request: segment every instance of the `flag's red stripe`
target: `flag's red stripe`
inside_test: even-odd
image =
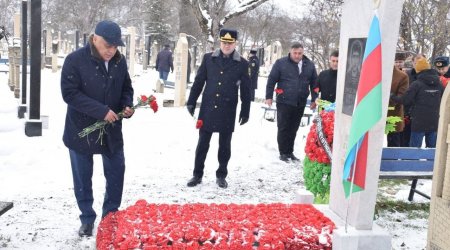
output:
[[[366,173],[368,154],[368,132],[367,132],[364,137],[362,141],[361,146],[358,152],[357,151],[356,168],[354,184],[362,188],[363,190],[365,187]]]
[[[360,76],[360,81],[358,86],[357,95],[357,104],[378,84],[381,82],[381,43],[372,51],[372,53],[368,55],[366,59],[363,63]]]
[[[365,188],[366,169],[367,165],[368,143],[368,133],[366,133],[362,141],[359,149],[357,152],[356,160],[357,161],[352,164],[349,176],[346,181],[352,182],[353,174],[353,170],[354,172],[356,168],[356,171],[354,175],[354,179],[353,184],[358,186],[363,189]]]

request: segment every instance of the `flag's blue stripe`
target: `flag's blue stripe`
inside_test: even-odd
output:
[[[351,167],[353,164],[356,158],[356,154],[359,149],[364,138],[365,134],[363,134],[363,136],[357,141],[359,142],[355,144],[348,153],[348,154],[345,161],[344,166],[343,180],[347,180],[350,176]]]
[[[379,20],[376,14],[372,20],[372,21],[367,40],[365,50],[364,56],[363,60],[365,61],[367,57],[381,42],[381,37],[379,25]]]

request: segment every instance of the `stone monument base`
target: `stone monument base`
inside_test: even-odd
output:
[[[42,121],[40,120],[36,120],[32,121],[30,120],[25,123],[25,134],[30,137],[35,136],[42,136]]]
[[[391,250],[392,248],[391,237],[389,233],[378,225],[373,224],[372,230],[358,230],[351,226],[348,226],[346,233],[345,230],[345,222],[338,215],[331,211],[328,205],[315,205],[315,207],[323,213],[334,222],[337,228],[333,230],[332,240],[333,246],[333,250]]]
[[[23,104],[19,105],[18,110],[18,118],[22,119],[23,118],[25,117],[25,113],[27,112],[27,106],[25,105],[21,105]]]

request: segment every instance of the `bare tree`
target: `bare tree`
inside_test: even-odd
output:
[[[406,0],[403,6],[400,30],[399,49],[402,49],[416,53],[423,53],[432,58],[445,54],[450,36],[448,32],[449,26],[448,13],[450,8],[450,4],[448,0],[438,1],[416,0]]]
[[[340,23],[341,11],[338,1],[318,1],[314,0],[310,2],[310,12],[305,17],[301,19],[297,26],[296,35],[297,33],[297,40],[302,41],[306,49],[306,54],[315,62],[317,67],[321,70],[328,68],[328,58],[332,50],[338,48],[339,46]]]
[[[207,38],[207,42],[214,43],[218,34],[219,30],[230,20],[247,12],[257,7],[268,0],[248,0],[238,1],[238,4],[229,11],[228,12],[227,0],[180,0],[185,2],[185,4],[191,7],[199,25],[203,35]]]

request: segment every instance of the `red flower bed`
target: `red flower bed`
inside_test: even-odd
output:
[[[138,200],[135,205],[129,207],[125,210],[110,214],[103,219],[98,227],[97,238],[97,249],[101,250],[112,249],[246,249],[331,249],[332,245],[330,236],[335,226],[333,222],[312,206],[307,204],[267,204],[247,205],[225,204],[187,204],[183,205],[173,204],[150,204],[143,200]]]

